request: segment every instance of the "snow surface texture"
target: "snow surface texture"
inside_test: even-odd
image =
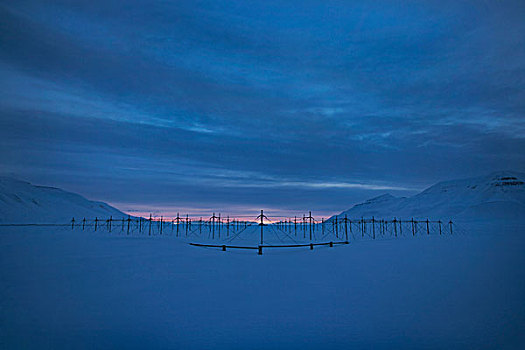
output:
[[[268,250],[261,257],[252,251],[206,249],[189,246],[173,236],[142,237],[90,232],[67,228],[0,228],[1,290],[0,349],[36,348],[47,349],[171,348],[176,349],[519,349],[525,347],[525,227],[496,222],[477,226],[471,224],[464,235],[419,235],[394,239],[357,242],[332,248]]]
[[[405,234],[394,239],[391,232],[374,240],[351,236],[349,246],[265,250],[261,257],[253,251],[212,249],[188,246],[186,239],[177,238],[171,231],[150,236],[134,231],[127,235],[127,226],[115,223],[110,234],[104,225],[96,233],[91,225],[83,231],[80,227],[0,227],[0,348],[79,349],[144,348],[217,349],[453,349],[520,349],[525,347],[525,227],[521,220],[503,220],[496,215],[483,221],[466,221],[452,234]],[[38,216],[45,222],[54,213],[71,210],[63,220],[69,220],[71,216],[96,216],[99,209],[83,198],[59,190],[39,189],[26,183],[15,182],[17,188],[2,183],[2,202],[28,208],[20,218]],[[451,203],[462,203],[467,210],[495,197],[506,207],[519,203],[521,180],[515,178],[475,182],[486,187],[475,203],[465,185],[456,182],[439,184],[422,193],[436,197],[436,204],[444,196],[450,196]],[[258,241],[258,229],[254,227],[238,239]],[[383,210],[392,199],[386,195],[381,201]],[[505,186],[505,191],[491,189],[496,187]],[[74,211],[67,206],[78,202]],[[5,195],[14,191],[16,198]],[[41,205],[27,203],[34,199]],[[458,190],[467,193],[450,195]],[[445,208],[443,203],[432,208]]]
[[[342,218],[346,215],[350,218],[376,218],[391,219],[395,217],[404,219],[415,218],[424,219],[428,218],[433,219],[470,221],[502,219],[519,219],[525,217],[525,174],[509,171],[493,173],[487,176],[466,179],[441,182],[412,197],[397,197],[387,194],[371,199],[337,215]]]
[[[103,202],[90,201],[80,195],[64,191],[57,188],[41,186],[36,186],[26,182],[6,177],[0,177],[0,222],[17,223],[67,223],[74,217],[77,219],[98,217],[107,219],[111,216],[118,218],[126,217],[127,215]]]

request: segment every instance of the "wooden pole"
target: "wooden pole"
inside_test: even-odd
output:
[[[311,210],[309,213],[309,218],[308,216],[309,222],[309,229],[310,237],[310,241],[312,241],[312,219],[313,219],[311,214]]]
[[[345,241],[348,242],[348,226],[347,228],[348,221],[347,214],[345,214],[345,219],[344,217],[345,225]]]
[[[397,225],[396,221],[397,221],[395,217],[393,221],[394,227],[395,237],[397,237]]]
[[[179,229],[180,217],[178,212],[177,214],[177,234],[176,232],[175,237],[179,237]]]
[[[214,212],[211,219],[212,229],[212,239],[214,239],[215,231],[215,227],[214,223],[215,219],[215,214]]]
[[[221,215],[219,212],[218,221],[218,237],[220,240],[221,224]]]
[[[261,237],[260,235],[260,245],[263,245],[263,225],[264,227],[263,219],[264,217],[263,210],[261,210],[260,219],[261,220],[260,225],[261,228],[260,233]]]

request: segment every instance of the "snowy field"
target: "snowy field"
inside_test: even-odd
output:
[[[525,227],[515,223],[494,223],[490,224],[463,224],[464,233],[451,236],[433,235],[353,242],[343,247],[265,251],[262,257],[252,251],[221,251],[190,246],[175,237],[132,237],[50,228],[0,228],[1,290],[1,348],[129,348],[234,349],[431,348],[522,348],[525,344]]]

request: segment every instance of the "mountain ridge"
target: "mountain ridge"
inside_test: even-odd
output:
[[[422,218],[471,220],[476,219],[516,219],[525,216],[525,174],[514,171],[498,171],[482,176],[442,181],[437,183],[410,197],[396,197],[389,194],[384,194],[355,205],[349,209],[337,215],[355,218],[366,217],[372,217],[390,219],[394,217],[403,218],[413,217]]]
[[[73,218],[95,218],[93,217],[106,218],[112,216],[115,218],[122,218],[128,215],[104,202],[89,200],[78,194],[66,191],[56,187],[36,185],[34,185],[29,182],[5,176],[0,176],[0,222],[9,223],[63,223],[67,222]]]

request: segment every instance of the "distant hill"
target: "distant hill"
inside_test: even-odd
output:
[[[516,219],[525,218],[525,174],[512,171],[501,171],[480,177],[440,182],[432,186],[418,194],[411,197],[397,197],[387,194],[367,200],[338,215],[342,216],[346,215],[350,218],[370,217],[390,219],[395,218],[431,218],[436,219],[483,220]]]
[[[111,206],[102,202],[91,201],[79,195],[56,188],[52,187],[36,186],[28,182],[18,180],[6,177],[0,177],[0,222],[17,223],[65,223],[70,221],[74,217],[78,220],[84,217],[92,219],[96,217],[103,218],[108,218],[111,216],[118,218],[128,217],[126,214]]]

